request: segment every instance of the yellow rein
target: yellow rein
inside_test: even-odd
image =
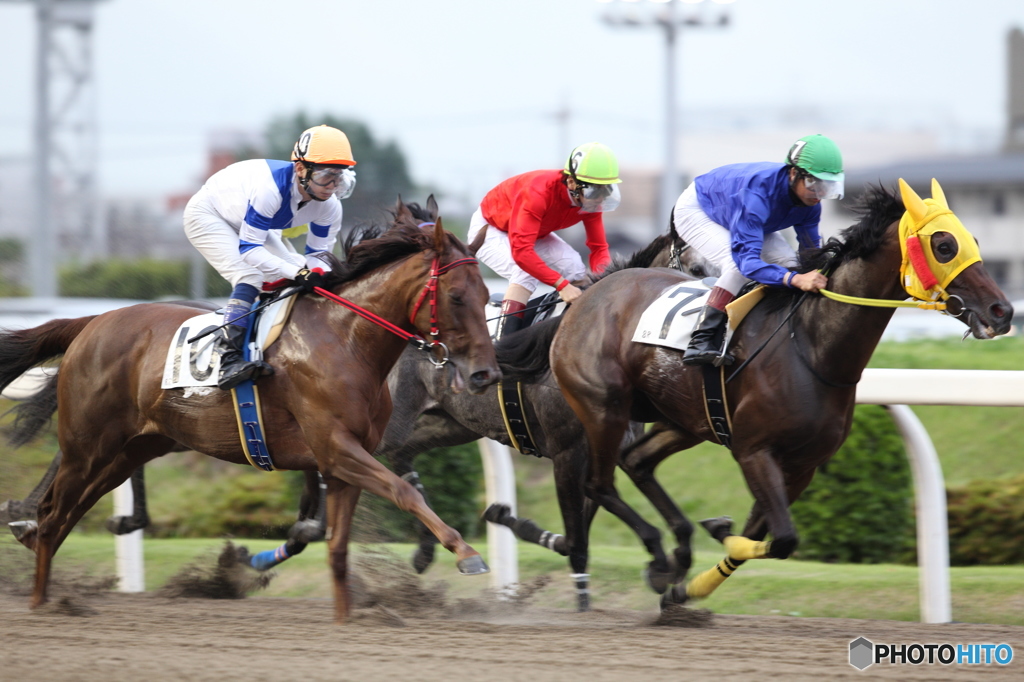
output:
[[[907,307],[914,307],[926,310],[934,310],[943,311],[947,309],[947,304],[942,301],[932,302],[916,300],[912,301],[889,300],[883,299],[872,299],[852,296],[835,293],[826,289],[820,289],[819,292],[828,298],[839,302],[874,307],[892,308]]]

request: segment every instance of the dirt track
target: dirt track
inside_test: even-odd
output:
[[[925,625],[901,622],[779,617],[714,616],[708,628],[655,627],[651,624],[657,614],[602,610],[581,614],[528,605],[455,608],[442,615],[403,616],[381,605],[358,610],[350,625],[334,626],[330,601],[255,597],[242,600],[175,599],[149,594],[100,593],[61,599],[32,613],[23,595],[0,594],[0,680],[213,680],[236,679],[357,680],[551,680],[673,680],[690,679],[747,680],[773,675],[782,680],[883,679],[1023,679],[1024,627],[973,625]],[[847,665],[848,642],[860,635],[876,642],[1006,642],[1013,646],[1016,660],[1008,666],[873,666],[863,673]]]

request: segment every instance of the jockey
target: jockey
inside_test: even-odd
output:
[[[675,227],[680,236],[703,256],[719,265],[722,273],[711,292],[682,361],[690,365],[710,364],[721,355],[723,365],[733,362],[723,349],[727,319],[725,307],[749,279],[767,285],[791,287],[814,293],[827,285],[827,278],[819,272],[797,273],[790,269],[799,264],[796,254],[779,232],[789,226],[794,228],[800,249],[820,246],[819,226],[822,199],[843,197],[844,175],[840,151],[832,140],[822,135],[811,135],[800,138],[791,146],[784,163],[748,163],[723,166],[698,177],[680,196],[674,208]]]
[[[583,293],[572,282],[584,276],[586,269],[579,254],[555,233],[582,221],[586,232],[592,272],[599,272],[611,261],[601,213],[615,209],[620,202],[618,164],[610,148],[598,143],[586,143],[573,149],[563,170],[538,170],[515,176],[501,183],[487,193],[471,220],[467,236],[469,243],[479,246],[476,253],[477,258],[509,282],[502,304],[502,316],[498,323],[495,339],[521,329],[527,300],[540,283],[552,285],[565,303],[570,303]]]
[[[323,125],[305,130],[294,146],[290,161],[256,159],[237,162],[214,174],[189,202],[184,213],[184,229],[189,240],[233,288],[224,316],[225,325],[214,343],[220,354],[219,388],[226,390],[274,371],[267,363],[244,362],[242,350],[251,319],[247,315],[264,283],[290,279],[308,291],[323,284],[323,276],[330,268],[324,257],[331,252],[342,223],[341,200],[350,196],[355,185],[354,161],[347,135],[335,128]],[[309,223],[304,256],[298,254],[281,236],[281,231]]]

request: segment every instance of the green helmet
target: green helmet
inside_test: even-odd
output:
[[[618,175],[618,164],[615,156],[609,148],[601,143],[592,142],[580,145],[573,149],[565,164],[564,172],[580,182],[594,184],[613,184],[622,182]]]
[[[800,138],[793,144],[788,153],[785,162],[802,169],[813,176],[822,180],[833,182],[843,182],[844,178],[842,159],[838,146],[829,138],[818,133]]]

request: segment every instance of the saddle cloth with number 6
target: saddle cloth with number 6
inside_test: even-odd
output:
[[[702,281],[686,281],[667,287],[647,308],[641,316],[631,341],[681,350],[688,348],[691,335],[710,292],[709,281],[713,287],[713,280],[709,279]],[[729,317],[726,341],[727,348],[734,331],[746,315],[763,297],[765,290],[763,284],[725,306]]]
[[[223,313],[213,312],[186,319],[172,337],[167,356],[161,385],[162,389],[216,386],[219,372],[220,355],[212,350],[216,334],[210,334],[189,344],[188,339],[209,329],[223,324]],[[262,351],[276,341],[286,321],[296,297],[292,296],[274,303],[258,315],[251,357],[262,358]]]

